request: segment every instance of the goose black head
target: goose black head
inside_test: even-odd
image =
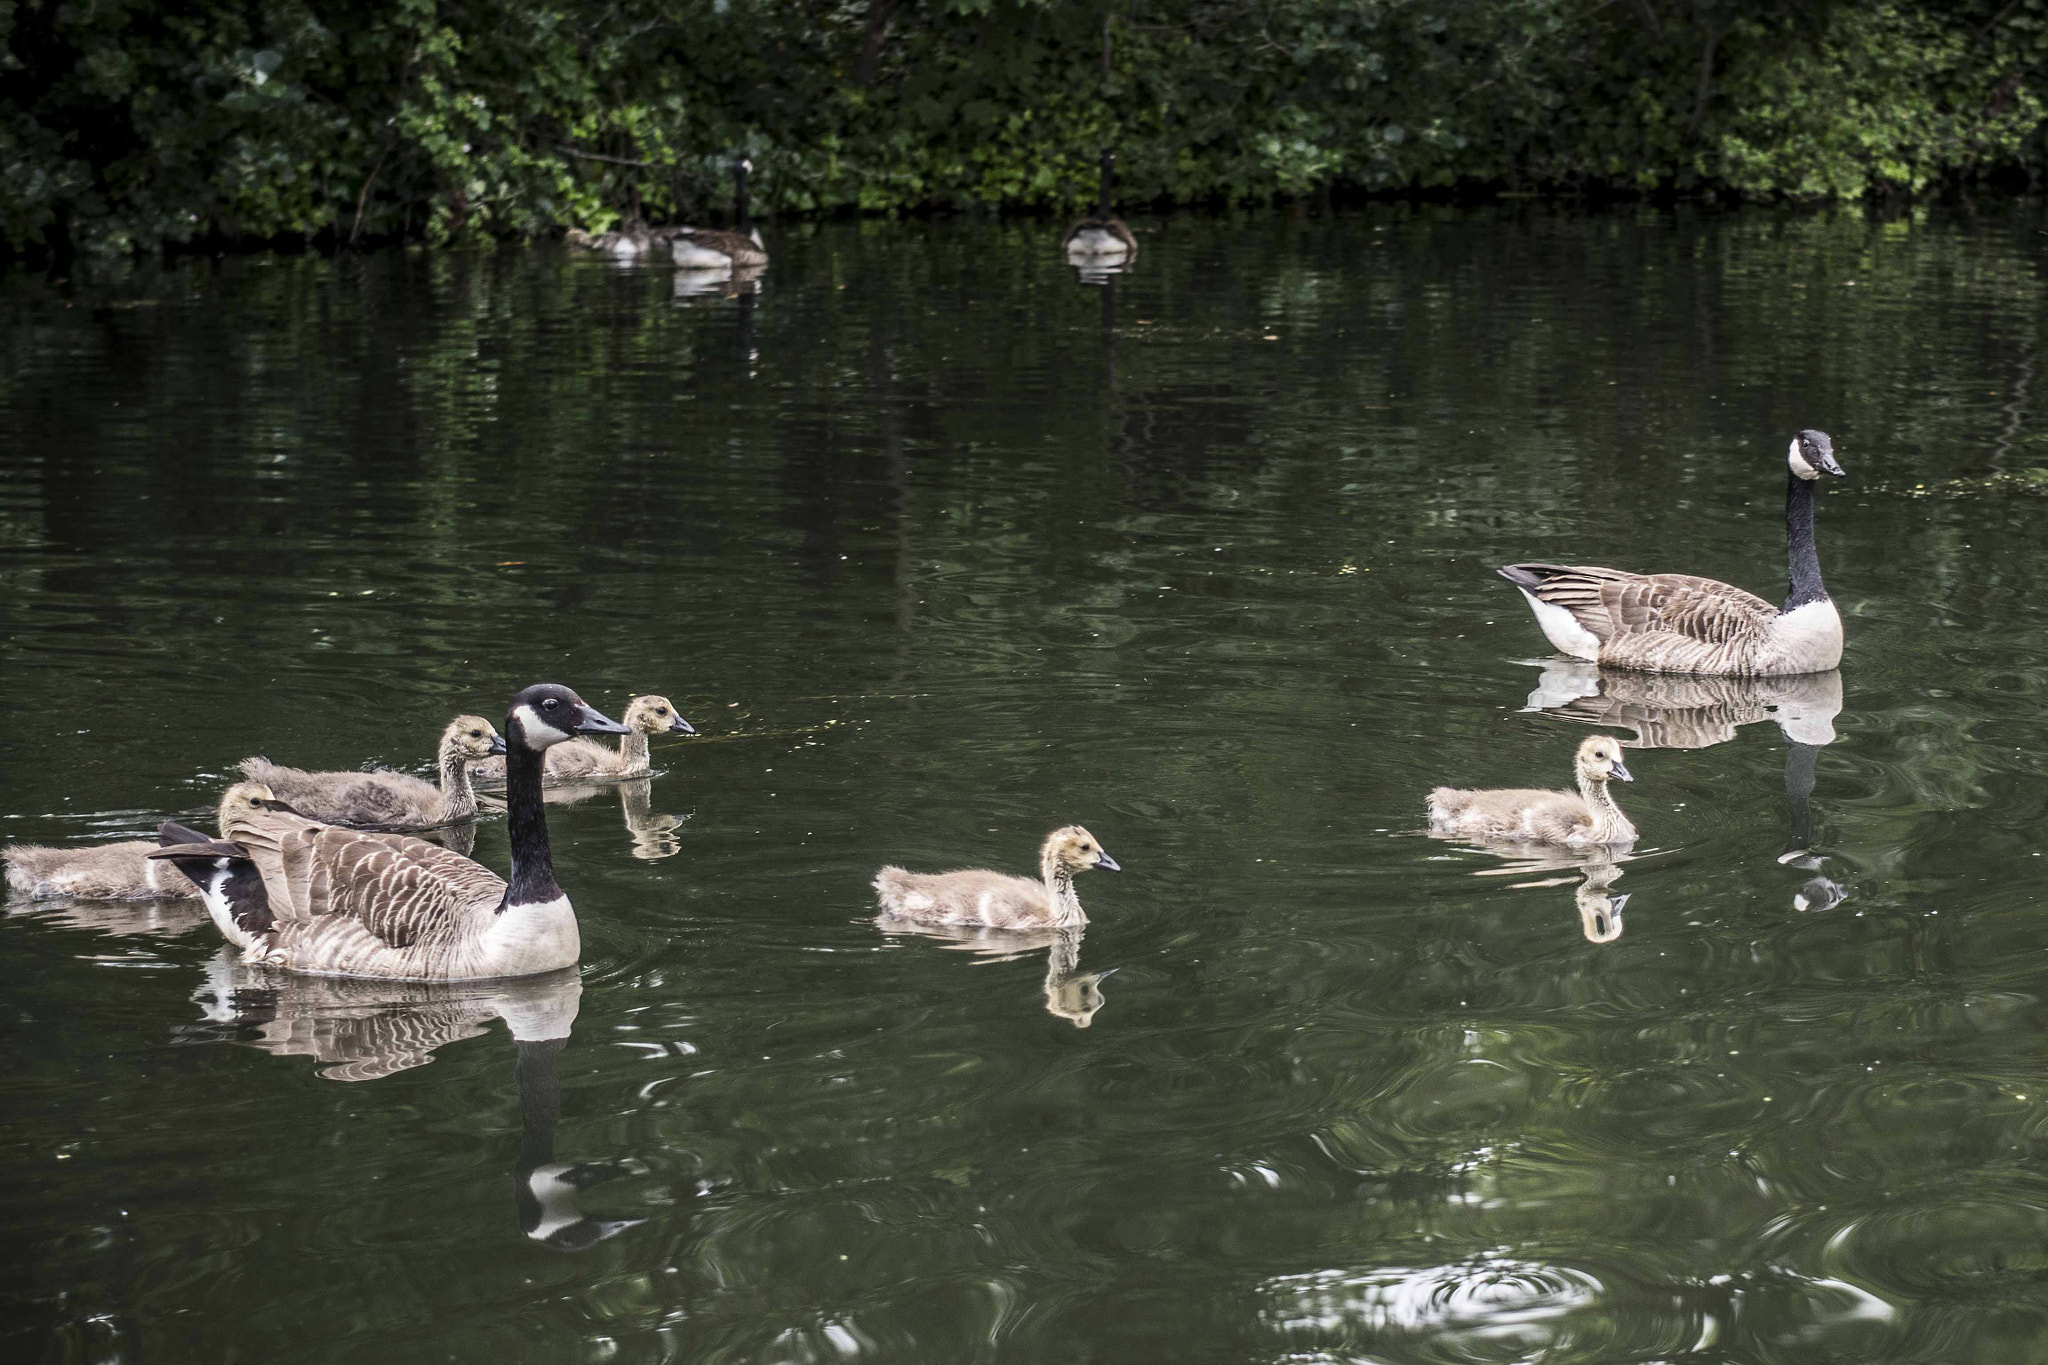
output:
[[[557,684],[536,684],[525,689],[514,698],[508,714],[507,731],[513,743],[523,743],[528,749],[544,749],[579,734],[625,734],[628,727],[610,719],[587,704],[571,689]]]
[[[1831,438],[1824,432],[1814,429],[1804,429],[1797,433],[1789,447],[1787,460],[1790,471],[1797,477],[1809,481],[1817,479],[1821,472],[1844,478],[1845,472],[1835,458]]]

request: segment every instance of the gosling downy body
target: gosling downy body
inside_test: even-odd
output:
[[[1094,216],[1077,219],[1062,237],[1061,248],[1070,261],[1076,263],[1105,264],[1132,259],[1138,250],[1137,241],[1125,223],[1110,212],[1114,152],[1103,151],[1100,161],[1100,178],[1097,210]]]
[[[1598,734],[1581,741],[1575,759],[1578,792],[1532,789],[1465,790],[1439,787],[1427,798],[1431,832],[1487,841],[1508,840],[1570,846],[1628,844],[1638,836],[1635,828],[1614,802],[1609,790],[1610,780],[1632,781],[1618,739]]]
[[[1054,830],[1041,848],[1041,878],[1037,880],[989,870],[967,870],[933,874],[914,873],[892,865],[881,868],[872,882],[885,916],[929,924],[974,925],[1006,929],[1077,928],[1088,922],[1073,886],[1073,874],[1093,868],[1120,872],[1120,866],[1084,827],[1073,825]]]
[[[7,885],[31,899],[71,898],[105,900],[200,899],[197,887],[177,870],[147,856],[159,846],[156,841],[138,840],[74,848],[15,845],[5,850]],[[248,784],[238,784],[223,794],[218,816],[223,828],[232,807],[246,799]],[[263,798],[273,795],[267,788],[257,788]]]
[[[437,844],[404,835],[347,830],[318,823],[278,803],[233,814],[217,841],[168,824],[152,857],[173,861],[200,885],[207,908],[225,937],[254,961],[312,975],[364,976],[403,980],[459,980],[530,975],[571,965],[580,955],[580,937],[572,905],[554,877],[541,786],[542,754],[579,733],[623,733],[625,727],[599,714],[567,687],[539,683],[515,696],[506,723],[507,801],[511,867],[510,883],[478,864]]]
[[[1789,448],[1786,516],[1790,593],[1780,609],[1755,595],[1716,580],[1681,574],[1636,574],[1607,568],[1531,563],[1507,565],[1496,572],[1523,593],[1547,639],[1563,653],[1607,666],[1663,672],[1747,676],[1779,676],[1826,671],[1839,665],[1843,644],[1843,623],[1823,584],[1813,533],[1814,485],[1822,473],[1844,476],[1826,433],[1807,428],[1794,437]]]
[[[460,715],[443,732],[437,752],[438,786],[411,775],[390,770],[366,772],[310,772],[274,764],[262,757],[245,758],[238,766],[247,779],[270,786],[278,799],[303,816],[323,823],[394,830],[421,830],[473,819],[478,811],[471,766],[507,750],[504,741],[485,718]]]
[[[669,242],[674,263],[679,268],[696,271],[725,271],[763,266],[769,261],[758,229],[750,221],[747,178],[751,168],[751,161],[742,156],[734,162],[735,192],[735,230],[729,231],[686,227],[676,232]]]
[[[652,771],[647,737],[656,734],[692,734],[696,732],[666,697],[650,694],[632,698],[622,717],[628,731],[616,750],[582,736],[551,747],[546,753],[543,778],[548,786],[624,781],[649,775]],[[504,783],[506,767],[503,760],[493,759],[475,765],[470,776],[478,786],[495,787]]]

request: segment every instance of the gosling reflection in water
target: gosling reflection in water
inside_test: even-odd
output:
[[[676,831],[693,816],[654,812],[651,803],[653,778],[644,777],[616,782],[563,785],[543,788],[543,801],[549,804],[574,805],[616,792],[624,824],[630,840],[632,856],[645,860],[657,860],[673,856],[682,849]],[[502,803],[492,800],[492,806],[502,810]]]
[[[414,982],[291,975],[250,966],[225,950],[208,964],[206,983],[194,995],[209,1023],[234,1028],[237,1041],[280,1056],[311,1056],[322,1079],[349,1082],[376,1080],[428,1064],[443,1046],[487,1034],[491,1020],[504,1019],[517,1051],[516,1074],[521,1105],[522,1138],[514,1174],[518,1217],[525,1235],[554,1249],[574,1251],[612,1237],[645,1219],[595,1219],[577,1205],[581,1191],[641,1168],[633,1162],[560,1163],[553,1158],[561,1097],[556,1058],[567,1043],[580,1006],[581,984],[575,969],[495,982]]]
[[[1012,961],[1043,949],[1047,954],[1045,974],[1041,986],[1046,1012],[1072,1023],[1077,1028],[1088,1028],[1106,1000],[1099,984],[1111,972],[1078,973],[1078,959],[1084,929],[1003,930],[961,925],[932,925],[883,913],[874,920],[878,928],[890,934],[913,935],[940,940],[947,948],[971,952],[992,963]]]
[[[1596,847],[1572,856],[1554,846],[1530,843],[1490,843],[1481,845],[1486,851],[1508,860],[1504,865],[1479,869],[1472,875],[1535,878],[1511,883],[1512,889],[1537,889],[1573,883],[1575,905],[1584,937],[1595,944],[1615,941],[1623,935],[1623,911],[1631,893],[1614,893],[1611,886],[1623,875],[1620,865],[1627,848]],[[1547,874],[1576,871],[1578,878]]]

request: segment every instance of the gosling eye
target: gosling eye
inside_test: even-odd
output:
[[[669,714],[669,709],[665,707],[656,708],[656,715],[665,716]]]
[[[469,732],[470,737],[479,739],[483,737],[483,731],[474,729]]]

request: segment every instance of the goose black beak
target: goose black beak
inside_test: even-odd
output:
[[[668,727],[668,733],[696,734],[695,728],[678,714]]]
[[[584,702],[577,720],[571,729],[578,734],[624,734],[629,732],[628,727],[607,717]]]
[[[1836,477],[1846,477],[1846,472],[1834,457],[1831,451],[1823,451],[1820,457],[1820,468],[1826,473]]]
[[[1100,869],[1119,873],[1122,869],[1115,859],[1104,850],[1098,850],[1098,859],[1094,867]]]
[[[507,747],[502,735],[493,735],[488,751],[490,756],[500,756],[507,754]]]
[[[1611,769],[1611,776],[1615,779],[1627,782],[1633,782],[1633,776],[1622,761],[1618,759],[1612,762]]]

